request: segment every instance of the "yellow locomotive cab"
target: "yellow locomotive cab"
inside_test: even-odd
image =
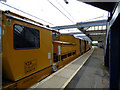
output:
[[[47,68],[51,67],[52,63],[52,33],[51,31],[39,26],[34,25],[30,23],[27,23],[23,21],[16,18],[11,17],[13,16],[3,14],[3,27],[2,25],[3,31],[3,53],[2,58],[3,74],[4,78],[14,81],[20,80],[21,79],[32,74],[44,69]]]

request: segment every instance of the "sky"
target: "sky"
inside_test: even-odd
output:
[[[65,0],[7,0],[6,4],[11,5],[11,6],[21,10],[30,14],[39,18],[41,19],[38,19],[34,18],[26,14],[14,9],[4,5],[0,3],[0,9],[5,10],[9,10],[11,11],[27,17],[35,20],[44,24],[44,25],[48,25],[52,27],[54,26],[69,25],[76,24],[78,22],[82,22],[92,20],[93,18],[102,17],[97,19],[107,19],[108,13],[107,11],[100,9],[90,5],[84,3],[76,0],[68,0],[69,3],[67,4],[63,1]],[[62,33],[76,31],[76,32],[80,30],[76,29],[71,29],[69,30],[61,30]]]

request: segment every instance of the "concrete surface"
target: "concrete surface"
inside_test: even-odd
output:
[[[109,76],[108,69],[104,67],[104,60],[103,62],[104,58],[104,50],[100,48],[95,47],[95,49],[93,53],[84,65],[69,83],[66,87],[65,89],[72,88],[109,88]]]
[[[81,68],[93,52],[94,51],[93,47],[91,50],[79,57],[70,63],[59,70],[46,78],[35,85],[30,88],[65,88],[67,85],[72,79],[75,75]]]

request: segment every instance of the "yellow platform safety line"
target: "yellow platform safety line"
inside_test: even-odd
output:
[[[94,49],[94,47],[90,54],[82,64],[76,71],[65,83],[62,87],[61,90],[63,90],[68,84],[77,73],[85,63],[91,55],[93,53]],[[82,54],[82,56],[83,56],[83,55]]]

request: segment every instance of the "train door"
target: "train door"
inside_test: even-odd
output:
[[[79,40],[80,42],[80,56],[81,54],[81,40]]]
[[[59,61],[60,61],[61,49],[60,43],[54,41],[53,44],[53,62],[55,63]]]
[[[84,41],[85,45],[85,51],[86,53],[86,49],[87,45],[86,47],[86,41]]]

